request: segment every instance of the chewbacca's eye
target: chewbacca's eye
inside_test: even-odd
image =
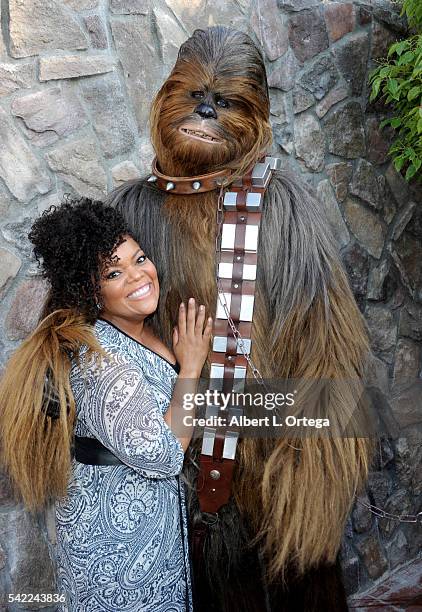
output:
[[[191,96],[196,99],[202,99],[204,96],[204,92],[202,91],[193,91],[192,93],[191,91]]]
[[[230,104],[229,103],[228,101],[223,98],[217,98],[216,100],[216,104],[221,107],[224,108],[228,108]]]

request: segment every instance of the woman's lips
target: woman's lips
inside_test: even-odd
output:
[[[132,300],[139,300],[144,298],[151,293],[153,286],[152,288],[152,283],[148,283],[143,285],[131,293],[127,296],[127,299]]]

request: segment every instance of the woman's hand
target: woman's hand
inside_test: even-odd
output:
[[[212,330],[212,317],[208,318],[205,323],[205,307],[201,305],[196,313],[195,299],[190,298],[187,307],[182,303],[179,308],[178,323],[173,332],[173,351],[180,365],[180,372],[173,390],[172,400],[166,413],[164,419],[180,442],[185,452],[188,447],[193,434],[193,423],[186,423],[185,418],[187,414],[184,405],[184,399],[187,393],[192,398],[196,393],[200,375],[209,350]]]
[[[180,375],[187,378],[198,378],[200,374],[208,353],[210,344],[212,328],[212,318],[209,316],[204,328],[205,318],[205,308],[203,305],[199,306],[198,315],[196,315],[195,300],[190,297],[187,308],[182,302],[179,308],[178,325],[174,328],[173,337],[173,351],[180,365]]]

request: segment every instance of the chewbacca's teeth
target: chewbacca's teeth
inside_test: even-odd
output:
[[[183,128],[183,131],[189,134],[197,136],[203,139],[209,140],[215,142],[213,141],[217,141],[218,140],[202,132],[188,129],[187,128]]]

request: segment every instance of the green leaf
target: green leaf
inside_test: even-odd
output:
[[[402,124],[402,121],[400,117],[396,117],[391,120],[391,126],[396,129],[397,128]]]
[[[399,56],[408,48],[409,44],[408,40],[403,40],[405,41],[400,41],[400,42],[396,44],[396,48],[395,50],[397,54]]]
[[[370,98],[370,101],[373,101],[377,96],[378,95],[381,83],[382,82],[380,78],[376,79],[375,79],[372,85],[372,90]]]
[[[418,159],[415,159],[413,163],[418,171],[422,164],[422,159],[420,158],[416,158]]]
[[[410,63],[414,58],[415,55],[413,51],[407,51],[407,52],[403,54],[400,58],[398,62],[398,65],[402,66],[402,65]]]
[[[417,170],[416,166],[413,163],[408,166],[405,177],[406,180],[409,180],[416,174]]]
[[[391,45],[388,51],[387,57],[389,57],[394,53],[396,52],[397,48],[397,47],[399,43],[393,43],[395,44]]]
[[[377,76],[381,68],[382,67],[378,67],[373,70],[372,69],[369,73],[369,80],[370,82],[374,80]]]
[[[378,74],[378,75],[380,78],[384,78],[389,75],[389,74],[391,71],[391,67],[389,66],[385,66],[383,67],[382,67]]]
[[[397,172],[399,172],[403,166],[405,161],[405,158],[402,156],[398,156],[400,157],[395,158],[394,162],[394,166]]]
[[[410,124],[412,125],[407,126],[408,134],[407,132],[407,137],[408,141],[413,141],[413,140],[417,135],[417,124],[415,123]],[[414,159],[412,158],[414,157],[410,156],[412,160]]]
[[[413,86],[409,91],[407,95],[407,99],[410,101],[411,101],[417,97],[422,90],[422,88],[419,86]]]
[[[418,122],[417,123],[417,130],[418,134],[422,133],[422,118],[419,118]]]
[[[397,154],[401,153],[403,150],[403,146],[400,140],[396,139],[389,149],[388,154],[393,157]]]
[[[388,91],[395,100],[396,98],[399,86],[397,80],[393,79],[390,79],[388,82],[387,87]]]
[[[390,124],[391,122],[391,118],[388,118],[381,121],[379,128],[380,126],[380,130],[381,129],[386,126]]]

